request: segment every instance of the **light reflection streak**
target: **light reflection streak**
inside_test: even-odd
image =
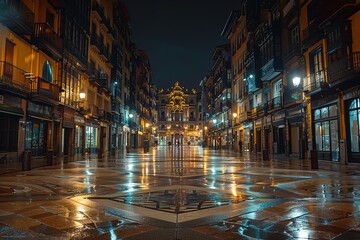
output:
[[[153,167],[153,174],[156,175],[156,159],[154,154],[153,159],[153,165],[152,163]]]
[[[216,180],[215,182],[215,178],[214,178],[210,185],[211,190],[212,189],[216,189],[215,184]]]
[[[237,187],[235,181],[231,184],[231,191],[233,196],[237,197],[238,196],[237,191]]]
[[[308,230],[300,229],[297,230],[299,231],[298,238],[303,239],[309,239],[309,236],[310,234]]]

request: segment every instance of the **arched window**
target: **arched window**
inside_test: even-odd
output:
[[[52,69],[50,63],[47,61],[45,61],[45,62],[42,69],[42,78],[45,80],[49,82],[53,82],[52,73]]]
[[[349,120],[350,134],[351,148],[351,152],[355,152],[359,153],[360,151],[360,145],[359,138],[360,132],[359,134],[360,124],[359,122],[360,118],[360,98],[359,98],[352,100],[352,101],[349,106]]]

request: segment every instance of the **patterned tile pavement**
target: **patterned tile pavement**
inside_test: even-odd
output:
[[[109,156],[104,159],[88,157],[82,160],[21,172],[0,174],[0,238],[23,239],[215,239],[360,239],[360,169],[358,165],[344,165],[319,161],[319,170],[311,170],[310,161],[273,155],[268,162],[247,152],[241,155],[230,150],[210,150],[195,146],[187,147],[158,147],[145,154],[140,151],[134,151],[126,156]]]

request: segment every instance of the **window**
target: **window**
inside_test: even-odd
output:
[[[328,106],[317,109],[314,112],[315,129],[315,133],[316,149],[322,152],[327,152],[323,156],[326,160],[339,161],[339,135],[338,122],[337,115],[338,117],[337,108],[337,104],[332,105]]]
[[[256,107],[260,105],[262,105],[262,93],[260,92],[261,93],[257,93],[255,96],[254,108],[255,107]]]
[[[54,29],[54,14],[47,9],[46,12],[46,22],[50,27]]]
[[[239,33],[237,37],[237,49],[239,49],[241,45],[241,33]]]
[[[324,80],[323,62],[322,59],[322,48],[320,47],[310,53],[310,71],[311,77],[310,75],[311,81],[311,83],[315,84],[316,87],[319,87],[320,85]]]
[[[315,7],[316,1],[313,1],[308,5],[307,10],[308,21],[309,25],[313,23],[315,19],[316,14],[315,9]]]
[[[351,146],[351,152],[354,152],[359,153],[360,151],[360,144],[359,140],[360,131],[359,133],[360,125],[359,121],[360,119],[360,98],[358,98],[353,100],[350,104],[349,111],[349,126]]]
[[[5,54],[5,58],[4,71],[4,76],[10,79],[12,79],[13,71],[13,61],[15,44],[11,41],[7,39],[6,38]]]
[[[273,98],[279,97],[281,96],[282,86],[282,79],[279,80],[273,84]]]
[[[42,69],[42,78],[45,80],[49,82],[53,82],[52,73],[52,69],[50,63],[47,61],[45,61],[45,62]]]
[[[298,46],[300,42],[299,33],[299,26],[297,25],[293,27],[290,31],[290,47],[294,46]]]

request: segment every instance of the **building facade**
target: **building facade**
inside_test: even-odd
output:
[[[186,89],[176,82],[173,87],[167,90],[162,89],[158,91],[158,98],[157,102],[158,112],[158,125],[157,129],[158,139],[158,144],[163,146],[168,145],[172,146],[193,145],[200,145],[202,142],[202,120],[198,110],[200,99],[195,89],[190,90]]]
[[[202,81],[202,87],[205,92],[201,95],[204,97],[204,117],[206,129],[204,128],[206,132],[206,145],[215,149],[224,148],[231,148],[233,147],[235,136],[233,126],[231,102],[231,77],[230,54],[230,47],[227,43],[216,47],[212,55],[211,60],[213,64],[209,75]]]
[[[359,1],[339,1],[335,2],[321,1],[261,1],[245,1],[239,1],[239,10],[231,12],[222,33],[229,41],[231,49],[232,110],[236,119],[234,125],[235,133],[244,144],[245,149],[260,154],[269,153],[290,155],[343,163],[359,162],[358,133],[359,126],[358,121],[359,58],[357,53],[359,49],[359,35],[356,30],[359,23]],[[213,88],[213,78],[207,77],[208,86],[203,80],[204,102],[208,102],[208,87]],[[210,120],[207,126],[211,127]]]
[[[3,169],[16,170],[27,170],[39,166],[50,165],[61,157],[65,159],[80,159],[92,153],[101,159],[105,154],[125,153],[126,146],[130,145],[131,131],[152,126],[148,134],[154,137],[152,129],[156,130],[156,89],[150,77],[137,85],[136,47],[131,40],[130,18],[125,5],[119,1],[104,1],[100,0],[84,1],[2,1],[0,17],[0,121],[0,164]],[[151,72],[149,64],[146,71]],[[144,99],[138,96],[147,95]],[[142,63],[149,62],[147,58]]]

